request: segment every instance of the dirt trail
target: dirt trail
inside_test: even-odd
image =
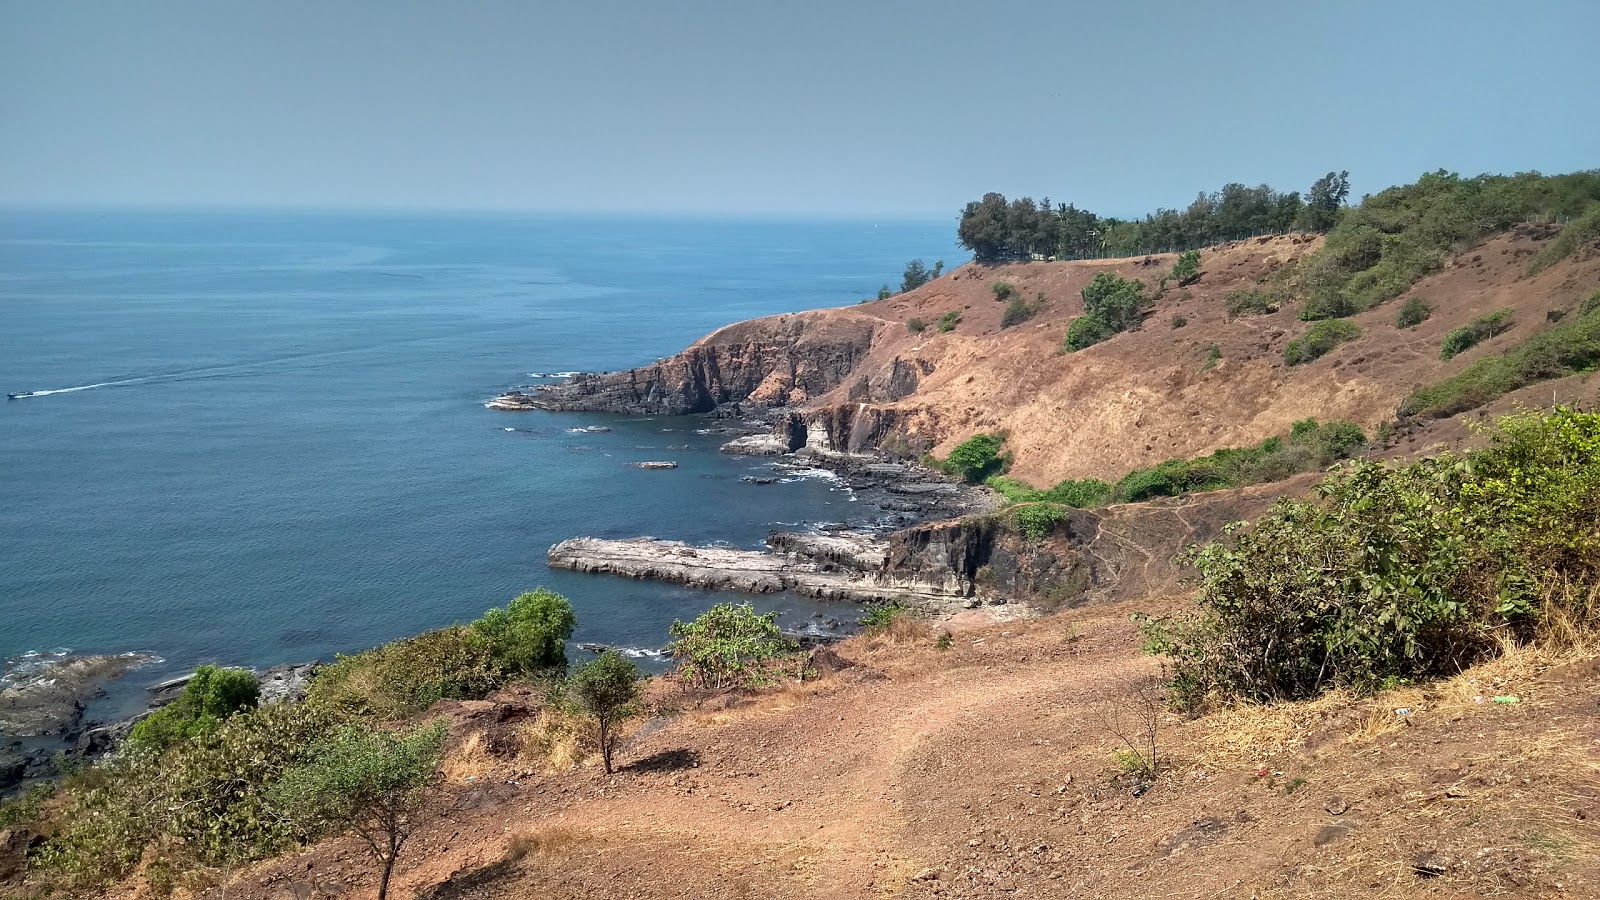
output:
[[[1140,796],[1117,775],[1110,723],[1137,731],[1140,708],[1129,694],[1157,665],[1140,653],[1125,604],[1026,622],[955,627],[949,649],[939,650],[930,631],[846,642],[838,651],[854,665],[820,679],[732,702],[699,704],[645,730],[620,753],[621,772],[608,778],[592,764],[559,774],[524,775],[528,760],[462,755],[452,762],[452,808],[415,838],[397,870],[395,897],[712,898],[995,898],[1596,896],[1600,889],[1600,722],[1594,714],[1600,667],[1593,656],[1507,660],[1435,688],[1368,700],[1336,697],[1308,704],[1230,711],[1191,721],[1161,712],[1158,736],[1167,771]],[[371,868],[351,841],[336,840],[241,875],[227,888],[229,898],[371,897]],[[495,703],[442,707],[464,735],[491,717]],[[1446,861],[1443,876],[1421,878],[1413,865],[1426,852]],[[1473,692],[1519,695],[1514,707],[1474,702]]]

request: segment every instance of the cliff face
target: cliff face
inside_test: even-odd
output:
[[[520,404],[537,409],[671,415],[709,412],[724,404],[750,404],[759,408],[802,404],[839,386],[856,370],[872,346],[876,328],[884,323],[875,318],[834,309],[741,322],[713,333],[676,356],[627,372],[577,376],[568,384],[540,386]]]

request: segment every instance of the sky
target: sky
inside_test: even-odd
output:
[[[1303,190],[1328,169],[1348,170],[1356,196],[1441,168],[1463,172],[1561,171],[1600,167],[1600,4],[1597,0],[1312,2],[946,2],[711,0],[227,0],[104,2],[0,0],[0,206],[164,206],[491,210],[706,216],[950,218],[985,191],[1052,197],[1109,215],[1135,216],[1234,181]]]

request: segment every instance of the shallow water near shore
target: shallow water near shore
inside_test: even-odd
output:
[[[0,212],[0,388],[40,393],[0,405],[0,659],[66,646],[80,652],[149,651],[164,660],[123,679],[140,687],[207,661],[258,666],[330,656],[472,617],[540,584],[568,595],[580,618],[576,641],[658,649],[669,625],[726,597],[696,590],[547,570],[544,550],[564,537],[641,535],[757,547],[770,529],[871,517],[830,477],[786,477],[771,485],[740,482],[742,475],[772,476],[772,461],[722,455],[706,420],[488,411],[482,401],[539,373],[622,369],[672,354],[718,326],[754,316],[852,303],[895,281],[907,258],[955,258],[948,224],[637,222],[478,216]],[[850,611],[793,597],[764,597],[790,627]],[[631,461],[677,460],[674,470],[638,470]]]

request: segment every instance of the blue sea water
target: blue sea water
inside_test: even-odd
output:
[[[672,586],[547,570],[544,550],[564,537],[645,535],[756,547],[771,528],[857,517],[850,495],[824,476],[762,486],[738,480],[771,462],[722,455],[700,419],[488,411],[482,401],[541,372],[617,370],[670,355],[718,326],[754,316],[853,303],[895,280],[907,258],[956,258],[949,223],[788,223],[548,219],[482,215],[88,212],[0,213],[0,390],[41,392],[0,406],[0,660],[37,650],[152,651],[166,661],[142,681],[209,661],[259,666],[323,657],[470,618],[540,584],[569,596],[579,616],[576,640],[659,648],[673,619],[691,616],[722,598]],[[796,625],[817,608],[790,596],[759,600]],[[677,459],[676,471],[638,471],[629,461]],[[567,428],[610,425],[611,433],[573,434]]]

